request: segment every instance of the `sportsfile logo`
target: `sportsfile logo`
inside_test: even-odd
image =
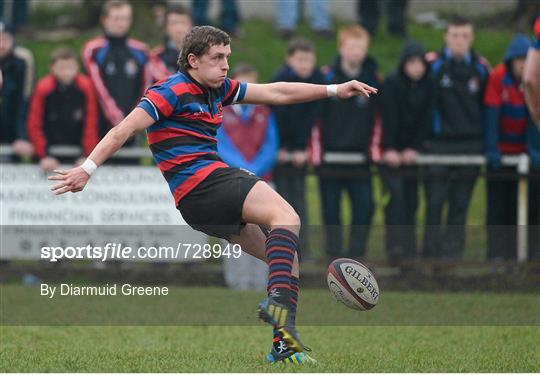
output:
[[[375,289],[375,288],[367,278],[363,276],[356,270],[352,267],[350,266],[346,266],[345,268],[345,272],[353,277],[359,281],[366,288],[373,298],[376,301],[379,295],[379,294]]]
[[[147,259],[163,260],[172,259],[200,259],[219,258],[223,257],[230,258],[239,258],[242,253],[240,244],[228,244],[224,245],[220,244],[179,243],[175,246],[141,246],[132,248],[121,243],[112,243],[108,242],[103,246],[95,246],[88,244],[80,246],[43,246],[40,251],[40,257],[54,263],[62,259],[95,259],[103,261],[110,260]]]

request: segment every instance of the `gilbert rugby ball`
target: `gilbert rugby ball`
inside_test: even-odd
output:
[[[362,264],[354,260],[346,258],[341,258],[333,261],[329,266],[327,272],[327,282],[330,290],[337,300],[341,302],[350,308],[358,310],[370,310],[377,304],[379,297],[379,288],[376,279],[368,268]]]

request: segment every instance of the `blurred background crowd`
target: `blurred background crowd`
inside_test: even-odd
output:
[[[57,17],[60,7],[47,8],[49,2],[0,0],[0,144],[11,145],[11,153],[2,155],[2,162],[19,163],[37,162],[44,171],[51,171],[64,162],[77,163],[84,159],[107,131],[119,123],[139,101],[147,87],[177,71],[176,62],[185,34],[195,25],[215,24],[234,37],[230,77],[247,82],[283,81],[328,84],[357,79],[379,88],[379,94],[370,98],[360,97],[344,100],[329,99],[311,103],[274,107],[245,105],[227,106],[218,136],[219,154],[229,165],[245,168],[266,179],[297,210],[303,221],[301,260],[310,261],[309,227],[319,215],[325,228],[324,250],[327,257],[369,258],[368,241],[375,214],[380,209],[388,262],[403,266],[418,258],[434,260],[461,260],[465,254],[468,217],[474,197],[486,200],[483,219],[487,229],[486,258],[495,262],[516,260],[518,182],[516,168],[503,163],[503,156],[527,154],[531,165],[528,177],[528,259],[540,259],[540,132],[528,114],[521,85],[525,57],[531,44],[531,25],[540,10],[539,2],[518,1],[514,15],[493,16],[502,30],[484,33],[475,45],[476,22],[456,13],[442,17],[426,14],[430,27],[410,23],[409,0],[359,0],[354,2],[355,22],[332,19],[329,6],[339,7],[339,1],[321,0],[302,1],[278,0],[263,4],[274,11],[274,21],[245,21],[235,0],[221,0],[217,19],[208,18],[209,0],[131,2],[122,0],[65,2],[67,18]],[[417,160],[423,155],[485,156],[486,166],[442,164],[418,166]],[[79,145],[81,152],[76,158],[61,159],[50,153],[51,145]],[[32,22],[33,13],[53,12],[57,23],[52,32],[48,19],[41,20],[47,32]],[[144,138],[134,139],[126,147],[144,147]],[[480,175],[482,192],[474,194]],[[310,204],[311,195],[317,194],[317,204]],[[307,14],[305,24],[301,22],[304,6]],[[385,58],[381,67],[376,50]],[[418,231],[420,221],[426,230]]]

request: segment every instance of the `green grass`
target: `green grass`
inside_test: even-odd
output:
[[[3,343],[0,353],[0,371],[8,372],[292,372],[447,372],[536,372],[540,370],[538,341],[540,331],[537,327],[302,327],[301,331],[313,347],[318,364],[296,368],[288,366],[266,364],[263,359],[270,346],[269,330],[265,327],[208,327],[0,327]]]
[[[47,302],[34,288],[3,284],[0,289],[3,323],[0,327],[0,372],[252,372],[291,371],[291,367],[271,366],[264,362],[264,357],[270,346],[270,328],[256,321],[254,307],[264,292],[236,292],[223,288],[172,288],[168,297],[65,297]],[[322,372],[446,371],[491,372],[539,372],[540,300],[537,295],[452,293],[382,293],[379,305],[369,312],[353,311],[334,301],[328,290],[302,290],[298,315],[299,331],[307,345],[311,346],[318,365],[303,367],[297,371]],[[46,320],[48,312],[60,321],[68,315],[77,324],[73,326],[36,326],[20,320],[18,326],[8,324],[18,313],[20,319],[31,319],[33,312]]]

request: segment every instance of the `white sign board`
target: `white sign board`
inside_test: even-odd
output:
[[[0,222],[2,226],[2,236],[0,252],[0,258],[17,259],[35,259],[38,254],[36,249],[46,244],[51,246],[70,245],[84,245],[91,241],[96,245],[103,241],[115,243],[122,241],[122,246],[154,246],[164,244],[176,245],[178,241],[195,244],[203,244],[207,242],[207,236],[188,227],[174,204],[174,200],[162,175],[156,167],[128,166],[104,166],[98,169],[83,191],[78,193],[69,193],[59,196],[52,194],[51,187],[57,182],[47,180],[47,174],[35,165],[11,164],[0,164]]]

